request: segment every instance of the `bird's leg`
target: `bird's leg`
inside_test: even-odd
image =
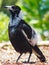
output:
[[[33,53],[30,53],[27,63],[28,62],[30,61],[31,54]]]
[[[36,44],[34,47],[33,45],[33,49],[35,53],[35,54],[40,60],[41,62],[45,62],[46,61],[45,57],[41,51]]]
[[[27,61],[22,62],[24,63],[29,63],[30,59],[32,53],[30,53],[30,54]]]
[[[17,63],[20,58],[22,54],[20,54],[16,61]]]

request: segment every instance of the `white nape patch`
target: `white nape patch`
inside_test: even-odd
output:
[[[10,26],[15,26],[16,24],[16,27],[19,23],[21,19],[23,19],[24,14],[21,10],[19,14],[17,18],[17,14],[16,14],[14,19],[12,21],[12,14],[10,17]]]
[[[14,26],[19,24],[20,20],[23,19],[24,14],[23,13],[21,10],[19,14],[17,18],[17,14],[16,14],[14,19],[12,21],[12,14],[10,17],[10,26]]]
[[[23,19],[24,13],[21,11],[20,10],[19,17],[21,19]]]

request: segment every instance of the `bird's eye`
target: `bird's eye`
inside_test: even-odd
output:
[[[17,9],[19,8],[16,6],[12,6],[12,8],[16,10]]]
[[[15,9],[15,7],[11,7],[14,9]]]

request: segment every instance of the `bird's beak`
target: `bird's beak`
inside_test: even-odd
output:
[[[9,9],[7,10],[12,10],[12,6],[5,6],[3,7]]]

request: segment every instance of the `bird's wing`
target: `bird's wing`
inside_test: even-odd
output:
[[[31,39],[28,38],[24,30],[23,29],[21,30],[24,35],[28,41],[32,46],[35,46],[37,43],[37,39],[36,34],[33,38],[33,34]]]
[[[43,62],[46,61],[45,57],[41,51],[36,44],[37,42],[37,37],[35,32],[32,28],[32,38],[30,40],[27,36],[27,35],[23,29],[21,30],[24,35],[26,39],[29,43],[33,49],[33,50],[35,54],[40,60],[41,61]]]
[[[24,35],[31,45],[33,46],[37,44],[37,36],[35,31],[33,31],[35,30],[31,28],[28,24],[24,22],[22,26],[22,31]]]
[[[35,46],[37,44],[38,40],[36,31],[33,29],[32,30],[32,34],[31,41],[31,45]]]
[[[23,25],[22,23],[22,28],[26,34],[29,39],[31,39],[32,35],[32,29],[23,19],[22,21]]]

